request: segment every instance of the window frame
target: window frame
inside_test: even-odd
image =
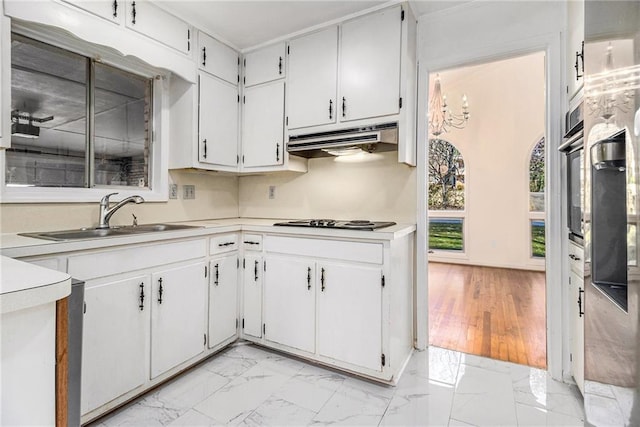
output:
[[[78,39],[57,29],[44,27],[29,23],[19,23],[12,21],[11,32],[84,56],[93,60],[145,78],[153,78],[151,103],[153,111],[151,129],[148,187],[95,186],[90,188],[78,187],[7,187],[5,182],[6,170],[6,155],[4,150],[0,150],[0,199],[2,203],[37,203],[98,202],[106,193],[117,192],[116,200],[134,195],[140,195],[147,201],[167,201],[169,176],[168,169],[169,144],[167,139],[169,134],[169,91],[170,75],[136,59],[122,56],[114,50]],[[11,75],[11,56],[10,49],[2,49],[2,74]],[[4,92],[6,97],[10,97],[11,90]],[[10,134],[4,136],[10,139]],[[9,80],[9,90],[11,85]]]

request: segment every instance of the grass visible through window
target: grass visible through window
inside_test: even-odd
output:
[[[545,222],[542,220],[535,220],[531,222],[531,234],[532,256],[544,258],[545,256]]]
[[[463,219],[447,218],[437,218],[429,220],[429,249],[457,251],[463,251],[464,247],[463,236]]]

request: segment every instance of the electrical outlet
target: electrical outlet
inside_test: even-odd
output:
[[[275,193],[276,187],[272,185],[273,186],[269,186],[268,194],[268,198],[271,199],[275,199]]]
[[[177,199],[178,197],[178,185],[176,184],[170,184],[169,187],[169,199]]]
[[[195,199],[195,185],[184,185],[183,188],[183,199]]]

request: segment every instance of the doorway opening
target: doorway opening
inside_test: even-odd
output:
[[[433,88],[438,78],[443,100],[439,104],[432,99],[440,91],[431,89],[427,188],[429,237],[428,271],[429,279],[429,344],[454,350],[541,368],[547,367],[545,254],[546,250],[545,209],[545,52],[536,53],[470,66],[466,66],[430,74],[429,88]],[[436,128],[431,110],[435,104],[444,112],[445,127]]]

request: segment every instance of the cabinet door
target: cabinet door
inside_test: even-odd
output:
[[[83,337],[81,411],[83,415],[122,395],[144,384],[148,374],[145,369],[148,358],[147,346],[149,334],[149,317],[151,301],[149,293],[149,276],[141,276],[94,286],[87,281],[84,295],[86,304],[83,325]]]
[[[235,50],[213,38],[199,31],[199,57],[198,62],[200,69],[204,70],[234,85],[239,84],[239,54]]]
[[[398,6],[342,24],[340,82],[340,120],[347,121],[399,113],[400,83],[401,36],[401,7]]]
[[[382,292],[381,281],[382,273],[380,268],[334,263],[318,263],[316,274],[319,285],[318,294],[318,351],[320,355],[381,372],[382,336]]]
[[[285,59],[286,47],[284,42],[253,51],[246,54],[244,60],[244,83],[246,87],[267,82],[285,77]]]
[[[335,123],[337,114],[336,94],[337,86],[337,38],[338,32],[336,27],[331,27],[322,31],[292,40],[289,44],[288,99],[287,107],[288,113],[288,128],[291,129],[317,125]]]
[[[149,1],[142,0],[134,1],[126,1],[126,26],[131,29],[145,35],[166,45],[185,53],[190,52],[192,43],[192,32],[190,26],[185,22],[177,18]]]
[[[263,266],[262,257],[255,255],[246,255],[243,261],[243,314],[242,325],[244,334],[258,338],[262,337],[262,292]]]
[[[234,85],[219,80],[204,73],[200,73],[199,78],[199,162],[233,167],[237,165],[238,159],[238,88]]]
[[[567,31],[567,63],[566,76],[568,88],[567,89],[568,97],[570,98],[583,86],[584,64],[584,58],[581,56],[583,52],[583,43],[585,36],[584,31],[585,1],[573,1],[567,3],[568,28]]]
[[[284,146],[283,142],[284,126],[284,96],[285,86],[283,80],[268,84],[245,89],[244,105],[242,150],[243,154],[243,167],[250,167],[273,166],[283,164],[284,158]]]
[[[281,257],[267,256],[266,261],[264,294],[265,339],[311,353],[315,353],[315,289],[314,266],[312,262],[289,257]]]
[[[583,313],[585,304],[584,297],[584,279],[573,271],[570,271],[570,302],[571,306],[570,313],[571,321],[570,325],[571,329],[571,359],[572,373],[577,385],[584,395],[584,315]]]
[[[209,333],[208,346],[211,348],[228,339],[236,335],[237,329],[237,310],[238,256],[234,254],[210,261],[209,294]]]
[[[151,375],[152,379],[172,368],[204,351],[206,293],[205,262],[198,263],[157,272],[152,275],[151,298]]]
[[[110,21],[118,23],[121,23],[121,18],[124,13],[124,2],[121,0],[93,0],[89,1],[85,0],[62,0],[65,2],[87,11],[93,14]]]

